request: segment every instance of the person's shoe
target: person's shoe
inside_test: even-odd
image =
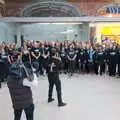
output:
[[[50,99],[48,99],[48,103],[49,103],[55,100],[52,98]]]
[[[66,106],[68,104],[61,102],[63,103],[59,103],[58,106],[61,107]]]
[[[120,75],[118,75],[117,78],[120,78]]]
[[[98,73],[95,74],[98,75]]]
[[[112,76],[111,74],[111,77],[115,77],[114,73]]]
[[[65,72],[64,70],[64,74],[67,74],[66,70]]]

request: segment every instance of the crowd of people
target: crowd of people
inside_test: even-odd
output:
[[[96,42],[92,44],[89,44],[89,42],[78,42],[70,41],[58,42],[60,41],[52,42],[44,42],[36,41],[32,42],[28,41],[25,41],[23,46],[19,47],[18,47],[14,44],[6,44],[4,43],[0,45],[0,89],[1,87],[1,82],[7,82],[11,98],[13,104],[14,114],[14,119],[16,120],[20,120],[23,109],[25,111],[27,120],[33,120],[34,118],[34,107],[33,98],[32,94],[31,87],[28,83],[33,84],[31,83],[35,80],[34,74],[38,77],[42,75],[47,75],[48,77],[49,86],[48,95],[48,103],[53,102],[54,98],[52,96],[54,84],[56,87],[58,102],[58,106],[61,107],[66,105],[67,104],[63,102],[61,92],[61,82],[59,78],[59,73],[69,74],[71,76],[75,73],[82,74],[86,74],[93,73],[97,75],[101,75],[101,76],[105,73],[112,77],[120,77],[120,45],[113,43],[101,43],[101,44]],[[27,80],[28,80],[27,84],[25,84],[26,79]]]
[[[29,62],[31,64],[35,67],[37,76],[47,74],[46,63],[47,65],[47,60],[50,56],[50,50],[54,48],[57,52],[56,58],[57,57],[62,60],[62,65],[61,72],[66,74],[67,73],[72,76],[75,72],[80,74],[85,73],[93,73],[102,75],[104,73],[108,73],[109,76],[115,76],[120,77],[120,45],[118,45],[114,43],[111,44],[107,43],[102,44],[96,43],[92,44],[92,45],[87,42],[77,42],[71,41],[57,42],[59,41],[51,42],[47,42],[33,41],[35,42],[26,41],[22,47],[18,47],[17,48],[15,44],[1,44],[0,47],[0,69],[1,67],[0,74],[0,79],[1,81],[5,81],[7,74],[7,69],[12,62],[12,56],[15,54],[19,54],[19,57],[22,61],[25,64]]]

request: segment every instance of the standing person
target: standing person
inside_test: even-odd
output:
[[[57,58],[55,57],[56,55],[56,49],[52,48],[54,49],[51,49],[50,57],[48,61],[48,74],[49,88],[48,98],[48,102],[51,102],[55,100],[52,98],[52,94],[54,85],[56,86],[57,94],[58,101],[58,105],[59,107],[64,106],[67,104],[63,102],[61,92],[61,82],[59,78],[59,69],[61,65],[61,61]]]
[[[93,61],[94,71],[97,76],[98,74],[98,70],[99,64],[98,65],[98,60],[97,56],[98,58],[97,52],[98,54],[98,48],[96,46],[93,56]]]
[[[115,76],[116,75],[116,71],[117,59],[117,52],[116,47],[117,46],[113,45],[109,52],[109,75],[111,76]]]
[[[40,49],[41,56],[40,57],[40,62],[39,63],[41,71],[40,69],[41,72],[41,75],[45,75],[46,73],[46,63],[49,56],[49,48],[46,44],[45,46],[43,42]]]
[[[23,61],[21,61],[24,65],[25,66],[30,69],[29,70],[28,72],[31,72],[32,68],[31,63],[31,58],[30,53],[27,48],[27,47],[23,49],[20,56],[22,58],[19,58]]]
[[[85,69],[88,74],[89,72],[89,56],[88,49],[86,47],[84,51],[84,55],[85,61],[84,59]]]
[[[68,73],[69,69],[68,71],[68,60],[67,56],[68,50],[69,50],[67,45],[64,46],[64,47],[66,55],[65,68],[65,73]]]
[[[22,62],[25,64],[31,64],[31,59],[30,52],[26,49],[28,48],[24,48],[22,52],[21,53]]]
[[[45,62],[47,62],[47,58],[48,59],[50,54],[49,50],[49,46],[47,42],[46,41],[44,48],[45,52],[44,56]]]
[[[120,45],[118,45],[117,54],[117,58],[118,70],[118,77],[120,77]]]
[[[89,49],[88,50],[89,58],[88,62],[89,60],[89,67],[90,71],[94,72],[93,71],[93,56],[95,52],[95,51],[91,45]]]
[[[1,64],[2,63],[1,56],[2,52],[0,47],[0,68],[1,68]],[[1,69],[0,70],[0,89],[1,87],[1,81],[2,83],[1,74],[2,76],[1,72],[2,74],[2,69]]]
[[[44,52],[45,54],[44,48],[44,44],[42,43],[40,43],[40,48],[39,46],[40,50],[39,48],[40,53],[39,62],[39,67],[40,75],[43,75],[44,73],[44,65],[43,67],[44,59]]]
[[[74,49],[74,45],[72,44],[71,44],[67,54],[68,62],[68,68],[71,75],[72,77],[72,75],[75,71],[75,62],[77,55]]]
[[[33,66],[36,70],[36,75],[39,76],[39,59],[41,54],[40,51],[39,47],[37,42],[35,42],[33,48],[32,47],[31,52],[32,64]]]
[[[1,56],[0,69],[1,67],[0,74],[0,79],[3,81],[1,82],[5,82],[7,77],[8,70],[9,60],[9,54],[7,53],[6,52],[4,48],[2,48],[1,52]]]
[[[22,111],[24,110],[26,115],[27,120],[33,120],[34,108],[34,106],[33,101],[31,88],[23,85],[23,81],[27,76],[25,71],[24,68],[20,67],[20,64],[18,62],[18,55],[14,55],[13,58],[13,63],[11,64],[7,80],[7,84],[9,89],[9,91],[11,98],[13,106],[14,112],[14,120],[20,120],[21,118]]]
[[[75,62],[76,64],[75,63],[76,72],[79,72],[79,55],[80,47],[79,43],[76,43],[75,50],[76,54],[76,58]]]
[[[85,51],[82,47],[81,49],[80,47],[78,55],[79,67],[79,71],[80,69],[82,73],[83,72],[85,64]]]
[[[66,72],[67,71],[65,66],[66,62],[66,55],[67,55],[65,51],[64,47],[63,47],[59,54],[60,54],[60,56],[62,63],[62,69],[65,74]]]
[[[102,74],[105,70],[104,71],[105,58],[105,53],[102,48],[101,46],[98,50],[97,54],[97,58],[96,58],[98,63],[97,72],[97,74],[100,67],[100,75],[102,75]]]

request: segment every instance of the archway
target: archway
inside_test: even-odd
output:
[[[35,3],[31,3],[27,5],[26,4],[22,10],[21,8],[20,15],[22,17],[78,17],[82,16],[82,13],[79,8],[67,2],[63,1],[54,1],[56,0],[51,1],[47,0],[48,1],[40,1]]]

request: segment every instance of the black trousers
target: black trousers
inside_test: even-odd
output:
[[[6,77],[7,79],[8,68],[8,64],[3,62],[0,62],[0,80],[1,82],[5,82]]]
[[[85,65],[85,69],[88,74],[89,72],[89,62],[86,62]]]
[[[65,60],[65,71],[68,72],[68,60]]]
[[[105,68],[104,63],[100,63],[102,64],[99,64],[100,68],[100,73],[102,76],[102,74],[105,70],[104,71]]]
[[[98,73],[99,64],[96,62],[94,62],[94,70],[97,75]]]
[[[116,73],[116,63],[110,62],[109,65],[109,75],[115,75]]]
[[[22,111],[24,110],[26,115],[26,119],[29,120],[34,120],[34,104],[31,104],[30,106],[24,109],[14,109],[14,117],[15,115],[14,120],[20,120],[21,119]]]
[[[74,73],[75,71],[75,61],[69,61],[68,64],[69,73]]]
[[[48,99],[51,99],[52,98],[53,88],[55,84],[57,93],[58,103],[62,103],[61,90],[61,82],[58,77],[57,79],[55,76],[55,79],[53,74],[50,75],[49,73],[48,75],[49,86]]]
[[[44,62],[44,58],[41,56],[39,59],[39,70],[41,75],[43,75]]]
[[[82,62],[79,62],[79,68],[82,72],[84,69],[84,61],[80,61]]]
[[[120,63],[118,63],[118,74],[120,77]]]
[[[105,70],[104,71],[105,67],[105,64],[103,63],[94,63],[95,73],[98,74],[98,70],[100,66],[100,75],[102,75],[102,74]]]

